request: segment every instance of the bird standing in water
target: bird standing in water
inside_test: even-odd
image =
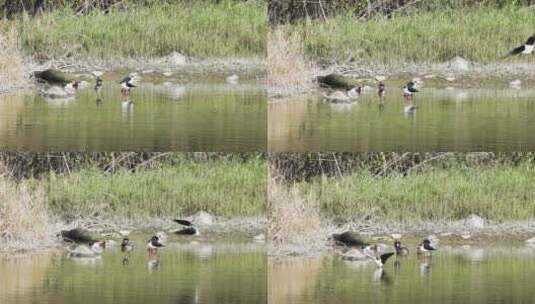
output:
[[[382,82],[380,82],[378,86],[378,95],[381,101],[384,99],[385,95],[386,92],[384,83]]]
[[[121,86],[121,93],[124,97],[129,96],[132,88],[136,87],[135,83],[134,85],[135,79],[135,74],[133,73],[131,73],[120,82]]]
[[[98,97],[98,95],[99,95],[103,85],[103,83],[102,79],[98,76],[97,76],[95,85],[94,89]]]

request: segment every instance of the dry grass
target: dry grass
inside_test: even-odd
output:
[[[32,248],[40,244],[47,243],[53,238],[49,224],[49,218],[46,206],[46,195],[41,189],[31,189],[23,184],[16,184],[2,177],[0,181],[0,238],[3,242],[19,248]]]
[[[311,81],[308,75],[309,65],[305,57],[304,46],[303,39],[297,31],[290,31],[284,27],[278,27],[269,32],[267,45],[268,49],[267,61],[268,65],[268,85],[272,88],[285,91],[294,91],[304,90],[311,86]]]
[[[304,198],[296,187],[287,187],[271,184],[269,192],[269,202],[271,207],[268,234],[274,248],[284,251],[306,251],[322,242],[323,238],[319,208],[317,202],[312,196]]]
[[[0,22],[0,29],[6,29],[4,30],[0,30],[0,93],[12,87],[20,86],[20,84],[24,81],[23,68],[22,70],[23,62],[23,58],[18,45],[18,33],[15,27],[8,22]]]

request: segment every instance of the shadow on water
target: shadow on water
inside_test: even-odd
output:
[[[175,304],[212,303],[265,303],[267,298],[267,264],[264,247],[258,244],[242,243],[211,244],[207,243],[190,244],[186,243],[171,243],[156,255],[149,256],[140,241],[139,247],[128,253],[128,263],[124,262],[125,254],[118,248],[107,249],[101,257],[93,258],[71,258],[62,253],[53,253],[17,258],[0,258],[0,303],[171,303]]]
[[[91,86],[78,91],[76,98],[57,100],[45,99],[37,95],[23,96],[0,96],[0,149],[41,151],[46,150],[99,150],[156,150],[207,151],[265,151],[267,144],[267,116],[266,93],[263,87],[253,84],[241,84],[231,85],[223,83],[185,84],[167,82],[159,84],[146,83],[132,91],[130,102],[124,101],[116,84],[107,81],[98,96]]]
[[[500,90],[451,88],[447,89],[424,88],[423,92],[414,97],[414,104],[417,108],[409,112],[400,92],[388,92],[382,104],[377,95],[373,92],[361,96],[358,101],[350,104],[335,104],[327,102],[318,97],[310,97],[287,101],[270,103],[268,107],[269,122],[268,137],[270,151],[323,151],[328,150],[345,151],[511,151],[535,149],[535,90],[524,90],[504,89]]]
[[[305,303],[364,303],[529,303],[535,294],[531,284],[535,278],[535,248],[525,247],[452,247],[444,246],[431,257],[418,257],[414,254],[407,257],[396,257],[389,261],[383,269],[379,269],[372,263],[343,261],[337,257],[329,256],[314,258],[294,258],[278,260],[270,260],[269,265],[270,276],[269,293],[273,303],[281,304],[290,303],[294,304]]]

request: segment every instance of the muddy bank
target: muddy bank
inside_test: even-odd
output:
[[[55,59],[44,62],[38,62],[30,58],[25,58],[22,70],[24,81],[15,83],[7,81],[0,83],[0,94],[9,94],[13,93],[24,94],[31,92],[35,87],[35,83],[30,76],[33,72],[50,68],[54,68],[71,73],[89,74],[94,71],[124,73],[135,72],[140,74],[167,75],[178,75],[182,78],[191,78],[207,76],[226,78],[233,75],[237,75],[241,78],[251,79],[260,84],[265,83],[266,72],[263,58],[228,58],[204,59],[188,57],[178,53],[174,53],[160,58],[109,58],[105,59],[93,58],[82,58],[74,57]]]
[[[315,78],[319,75],[326,75],[332,73],[341,74],[355,79],[365,85],[375,85],[377,76],[389,79],[404,79],[408,81],[417,77],[426,83],[439,83],[446,87],[470,87],[475,88],[482,85],[489,86],[501,86],[506,87],[520,80],[522,87],[533,85],[535,81],[535,63],[500,62],[485,64],[469,61],[459,56],[447,62],[441,63],[430,63],[426,62],[414,63],[391,63],[387,64],[376,62],[359,62],[355,61],[342,63],[317,63],[309,64],[306,79],[301,86],[288,87],[281,85],[268,85],[268,96],[270,102],[279,102],[312,94],[316,96],[319,92],[319,88],[315,82]]]
[[[182,227],[173,222],[171,218],[153,218],[141,217],[133,219],[129,218],[114,217],[104,218],[88,218],[67,220],[63,218],[57,217],[50,220],[50,230],[46,238],[27,240],[2,240],[2,246],[0,246],[0,254],[27,253],[35,253],[63,247],[64,243],[60,235],[60,231],[78,228],[83,228],[97,234],[102,235],[103,239],[108,239],[120,242],[125,232],[129,234],[150,234],[160,231],[170,234]],[[195,215],[187,218],[201,223],[195,224],[201,232],[202,237],[222,239],[230,237],[237,238],[254,242],[263,242],[265,239],[265,232],[267,225],[267,219],[263,217],[246,217],[226,218],[211,216],[201,216]]]
[[[432,235],[439,239],[443,243],[461,245],[474,245],[491,243],[505,240],[510,243],[517,242],[521,244],[530,244],[535,242],[535,220],[505,222],[499,223],[471,217],[463,220],[455,221],[433,221],[406,223],[349,222],[344,224],[324,223],[320,231],[316,231],[316,238],[312,240],[308,238],[302,242],[289,244],[279,244],[269,243],[268,255],[275,258],[289,256],[315,256],[333,252],[333,244],[330,238],[333,233],[339,233],[347,231],[357,232],[371,242],[377,242],[392,245],[393,239],[392,235],[399,234],[403,239],[416,240]]]

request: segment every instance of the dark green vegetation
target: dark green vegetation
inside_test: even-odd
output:
[[[272,24],[286,23],[287,19],[292,20],[291,30],[299,33],[303,40],[306,53],[313,61],[344,62],[351,58],[360,61],[377,61],[385,63],[442,62],[449,60],[456,56],[479,62],[486,63],[499,61],[511,48],[522,43],[534,32],[535,22],[531,1],[345,1],[324,3],[322,7],[318,1],[305,8],[302,1],[274,1],[270,6],[269,16]]]
[[[34,189],[44,189],[48,209],[56,214],[72,217],[99,216],[124,216],[134,218],[146,216],[158,216],[165,217],[191,214],[202,210],[216,215],[229,217],[238,216],[257,216],[265,213],[266,177],[265,159],[259,154],[216,154],[202,153],[196,154],[162,153],[69,153],[65,154],[3,154],[4,162],[9,171],[20,178],[18,182],[29,186]]]
[[[253,57],[265,55],[266,17],[265,1],[239,1],[223,0],[218,1],[132,1],[126,4],[122,0],[120,5],[112,5],[107,9],[93,9],[80,12],[80,5],[73,2],[69,5],[55,9],[48,9],[38,16],[32,17],[15,17],[13,22],[19,31],[22,48],[27,53],[39,59],[46,59],[78,55],[102,58],[151,56],[164,56],[176,51],[188,56],[201,57]]]
[[[291,155],[271,155],[275,160],[272,164],[274,175],[280,179],[294,180],[304,178],[310,180],[296,183],[304,196],[318,203],[322,212],[330,217],[352,220],[372,219],[377,221],[392,220],[398,222],[460,220],[471,214],[476,214],[497,221],[534,219],[535,215],[535,170],[533,154],[504,154],[474,153],[468,154],[364,153],[360,154],[311,154],[303,156]],[[320,178],[325,175],[336,176],[331,178]],[[280,169],[282,166],[294,169]]]

